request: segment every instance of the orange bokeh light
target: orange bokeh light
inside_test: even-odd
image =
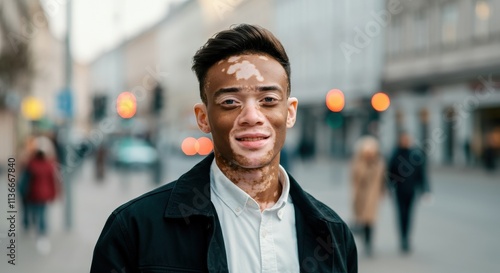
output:
[[[131,118],[136,114],[137,108],[137,104],[135,95],[134,95],[130,92],[123,92],[121,93],[120,93],[116,100],[116,109],[119,116],[126,119]]]
[[[390,99],[388,95],[382,92],[378,92],[380,93],[377,93],[372,96],[371,103],[372,107],[377,111],[381,112],[387,110],[390,105]]]
[[[334,112],[339,112],[344,108],[345,104],[345,99],[344,94],[341,90],[337,89],[332,89],[327,93],[326,98],[326,104],[329,110],[333,111]]]
[[[213,149],[213,145],[212,140],[206,137],[202,137],[197,140],[199,144],[199,148],[198,153],[201,155],[208,155]]]
[[[197,154],[197,153],[201,155],[208,155],[213,149],[213,145],[212,140],[206,137],[201,137],[198,139],[196,139],[192,137],[188,137],[183,140],[183,141],[181,145],[181,149],[186,155],[191,156]]]
[[[195,138],[191,137],[188,137],[184,139],[181,145],[181,148],[184,153],[189,156],[194,155],[197,153],[197,146],[199,146],[198,142]]]

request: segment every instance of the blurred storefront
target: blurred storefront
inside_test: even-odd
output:
[[[500,18],[500,0],[488,0],[466,1],[462,0],[440,1],[427,1],[401,1],[403,6],[401,13],[393,17],[388,27],[388,34],[386,38],[386,60],[383,79],[383,89],[389,92],[392,98],[393,106],[382,118],[382,130],[388,133],[383,139],[387,146],[394,144],[398,130],[406,130],[413,134],[418,144],[426,150],[432,162],[446,164],[480,164],[488,146],[493,146],[498,156],[500,121]]]

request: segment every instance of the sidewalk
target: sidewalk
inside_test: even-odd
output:
[[[36,248],[37,239],[33,232],[27,234],[22,232],[20,224],[18,226],[16,266],[7,265],[5,253],[5,247],[1,245],[0,272],[24,273],[29,272],[45,273],[62,272],[82,273],[89,272],[93,248],[108,216],[115,208],[142,193],[153,188],[147,176],[144,180],[144,174],[138,173],[130,173],[125,176],[114,172],[109,172],[105,182],[100,184],[94,180],[93,162],[86,161],[73,180],[73,228],[67,232],[64,226],[64,200],[60,199],[51,205],[48,211],[49,237],[51,244],[51,252],[47,255],[40,254]],[[3,219],[0,224],[4,224]]]
[[[479,168],[431,166],[429,176],[433,197],[432,203],[418,203],[415,213],[415,222],[413,226],[413,236],[414,248],[411,255],[406,256],[400,255],[396,224],[395,207],[391,196],[386,196],[381,205],[374,233],[374,257],[370,258],[364,255],[362,238],[356,237],[359,256],[359,272],[368,273],[437,273],[450,272],[459,273],[482,272],[497,272],[500,267],[500,261],[497,257],[500,240],[498,229],[500,222],[498,211],[500,207],[500,175],[488,173]],[[349,165],[347,161],[323,159],[303,164],[297,164],[292,173],[305,189],[335,210],[348,223],[352,220],[350,206]]]
[[[453,272],[457,273],[474,272],[495,272],[500,266],[500,261],[495,257],[500,243],[498,232],[500,221],[497,210],[500,206],[500,179],[490,176],[479,170],[469,170],[441,168],[431,168],[431,181],[434,194],[434,203],[418,207],[415,226],[415,252],[411,255],[403,258],[398,251],[393,209],[390,197],[384,200],[380,210],[380,217],[375,230],[375,258],[368,259],[362,255],[362,243],[358,241],[360,272],[367,273],[416,273]],[[66,272],[84,273],[89,271],[93,248],[106,219],[113,210],[123,203],[153,188],[148,175],[140,172],[130,172],[126,173],[108,172],[105,183],[99,184],[94,181],[92,162],[86,162],[74,181],[74,229],[68,232],[63,229],[63,199],[56,202],[50,210],[50,220],[52,251],[47,257],[38,253],[35,247],[36,239],[28,234],[19,234],[17,246],[17,266],[11,266],[6,263],[5,246],[1,244],[0,272],[35,272],[39,273]],[[311,162],[295,162],[291,173],[307,191],[330,206],[347,222],[351,219],[350,202],[349,166],[347,161],[324,159],[318,159]],[[165,181],[171,181],[191,167],[200,158],[172,158],[169,163]],[[0,227],[4,227],[7,221],[1,220]],[[5,212],[3,204],[0,214]],[[5,193],[4,189],[0,187],[0,192]]]

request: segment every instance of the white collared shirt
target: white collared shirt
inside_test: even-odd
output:
[[[258,203],[245,192],[229,180],[218,167],[214,160],[211,166],[211,200],[215,207],[220,221],[227,257],[229,272],[252,272],[272,273],[296,272],[300,271],[298,255],[294,206],[289,195],[290,185],[288,175],[280,165],[280,174],[282,186],[282,194],[274,206],[261,212]]]

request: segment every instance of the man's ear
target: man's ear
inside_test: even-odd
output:
[[[194,110],[197,122],[199,129],[205,133],[210,133],[211,131],[209,122],[208,117],[206,105],[203,103],[198,103],[194,105]]]
[[[298,99],[294,97],[290,97],[289,99],[288,97],[288,108],[286,124],[287,128],[292,128],[294,125],[296,121],[297,108],[298,104]]]

